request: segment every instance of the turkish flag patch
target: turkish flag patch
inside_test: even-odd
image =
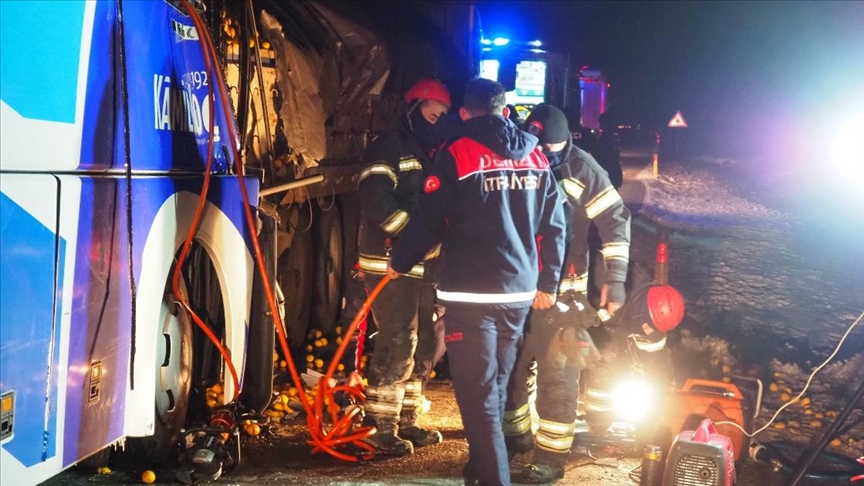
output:
[[[537,120],[531,120],[528,124],[526,128],[527,132],[538,137],[543,133],[544,127],[543,123]]]
[[[435,176],[429,176],[424,183],[424,187],[425,193],[433,192],[439,189],[441,184],[439,179]]]

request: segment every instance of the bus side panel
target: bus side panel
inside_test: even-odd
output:
[[[13,418],[11,434],[0,441],[0,484],[38,483],[61,470],[57,447],[58,437],[58,377],[60,373],[59,342],[66,241],[57,234],[58,182],[53,176],[16,175],[6,174],[0,182],[0,238],[3,242],[0,263],[0,287],[4,291],[0,303],[0,395],[14,394]]]
[[[115,61],[116,57],[117,29],[116,2],[110,1],[95,2],[95,13],[92,31],[92,46],[89,53],[89,68],[86,74],[86,93],[83,110],[83,121],[79,170],[104,170],[123,167],[123,158],[117,163],[115,155],[115,144],[123,139],[119,137],[115,138],[115,126],[119,127],[116,117],[121,112],[119,108],[120,97],[115,71],[119,64]]]
[[[129,274],[127,215],[125,200],[125,182],[119,178],[82,178],[80,202],[78,206],[77,246],[69,339],[69,364],[67,376],[67,394],[64,445],[64,466],[68,466],[122,438],[126,382],[129,377],[129,359],[131,335],[131,298]]]
[[[166,171],[175,170],[201,170],[206,161],[209,132],[210,108],[208,100],[212,92],[215,97],[214,156],[213,171],[226,173],[228,165],[226,153],[230,152],[230,143],[237,143],[232,119],[226,120],[219,99],[216,80],[207,72],[198,33],[182,5],[176,8],[169,1],[123,2],[127,60],[129,123],[132,167],[136,170]],[[123,167],[123,159],[114,162],[119,169]]]
[[[126,178],[111,176],[88,178],[61,176],[65,188],[75,181],[80,185],[80,201],[64,202],[61,215],[78,215],[73,290],[70,307],[68,373],[66,382],[64,465],[70,465],[127,435],[142,436],[152,434],[154,425],[154,396],[159,363],[155,357],[156,339],[160,332],[158,317],[164,289],[175,254],[187,236],[202,187],[202,177],[136,177],[131,180],[132,226],[127,225]],[[208,204],[195,238],[209,250],[220,278],[228,321],[225,338],[242,378],[251,289],[252,267],[250,232],[244,218],[238,182],[236,176],[213,176],[208,194]],[[132,318],[128,237],[131,228],[136,304],[134,324]],[[245,181],[249,197],[257,202],[257,181],[247,177]],[[231,384],[226,382],[226,397],[230,397]]]
[[[3,142],[0,146],[0,169],[32,172],[73,171],[79,166],[85,88],[95,3],[82,0],[70,0],[61,2],[0,2],[0,99],[0,134]]]
[[[152,434],[154,415],[154,392],[159,364],[155,358],[155,341],[159,331],[158,313],[169,268],[188,231],[202,186],[202,177],[136,177],[131,180],[132,216],[130,227],[127,216],[127,180],[123,177],[78,178],[62,176],[64,186],[80,180],[74,276],[74,292],[71,300],[65,409],[64,468],[128,435],[138,436]],[[210,250],[221,282],[228,321],[226,341],[235,359],[235,366],[242,378],[251,289],[252,263],[249,229],[245,223],[237,179],[233,176],[213,176],[208,195],[209,204],[195,237]],[[128,240],[130,229],[133,239],[131,247],[136,297],[135,319],[133,324]],[[246,178],[246,185],[250,198],[257,202],[257,180]],[[159,218],[167,201],[175,198],[180,201],[170,209],[171,219]],[[158,250],[148,253],[150,242],[156,242]],[[231,385],[226,382],[226,396],[230,397]]]
[[[30,1],[0,3],[2,30],[0,126],[3,136],[2,169],[45,172],[80,170],[125,170],[126,154],[115,157],[114,144],[121,143],[126,130],[123,108],[121,49],[124,45],[132,170],[152,171],[201,170],[206,159],[210,111],[208,98],[217,85],[206,69],[200,43],[191,19],[182,8],[176,8],[168,1],[129,2],[68,0],[63,2]],[[228,163],[225,154],[230,143],[236,143],[232,119],[226,119],[217,95],[214,161],[214,171],[227,172]],[[121,45],[117,6],[123,6],[123,31],[125,42]],[[26,160],[19,156],[25,151],[30,152]]]

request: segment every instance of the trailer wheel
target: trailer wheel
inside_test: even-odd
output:
[[[314,306],[316,322],[319,329],[326,333],[332,328],[340,312],[342,291],[343,260],[343,232],[341,211],[334,197],[327,202],[318,202],[313,237],[313,248],[318,249],[314,254],[315,287]]]
[[[309,222],[301,222],[293,236],[291,244],[278,258],[277,267],[279,285],[283,293],[285,301],[285,326],[291,347],[296,348],[302,345],[309,327],[311,298],[310,291],[312,274],[311,243],[311,235],[304,225]]]

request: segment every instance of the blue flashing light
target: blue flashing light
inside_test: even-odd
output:
[[[535,40],[528,42],[529,43],[527,44],[533,47],[540,47],[543,45],[541,41],[539,40]]]
[[[492,40],[492,44],[497,47],[502,47],[508,45],[510,41],[511,40],[505,37],[497,37]]]
[[[481,40],[481,44],[487,46],[492,44],[492,40],[491,39],[483,38]]]

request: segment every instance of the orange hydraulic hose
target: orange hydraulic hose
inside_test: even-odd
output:
[[[344,436],[351,428],[354,416],[360,411],[356,407],[342,417],[338,417],[338,406],[335,399],[336,392],[345,392],[361,400],[366,398],[359,389],[354,387],[340,386],[329,388],[329,382],[350,340],[375,298],[389,281],[389,276],[385,276],[370,294],[347,331],[326,375],[320,381],[314,409],[310,404],[291,355],[280,314],[276,305],[274,295],[263,259],[257,234],[254,230],[257,226],[250,204],[237,145],[232,142],[231,146],[235,170],[244,204],[244,213],[254,248],[256,262],[261,270],[261,280],[282,350],[286,357],[288,368],[307,416],[307,423],[311,436],[309,443],[313,446],[313,453],[323,450],[334,457],[351,462],[370,459],[374,454],[374,448],[361,440],[375,432],[374,426],[357,429],[352,435]],[[210,56],[216,58],[215,49],[209,34],[197,13],[186,0],[181,0],[192,18],[202,43],[206,49],[205,57]],[[221,71],[217,69],[215,74],[224,116],[227,122],[233,120],[223,77]],[[339,452],[335,447],[350,443],[368,452],[360,457]],[[328,401],[328,409],[333,425],[329,433],[323,432],[323,404]]]
[[[339,406],[336,402],[336,393],[341,392],[349,393],[356,401],[365,400],[365,396],[360,389],[343,385],[330,388],[329,382],[333,375],[348,345],[351,338],[365,317],[372,303],[391,278],[385,275],[368,296],[366,300],[350,325],[328,368],[326,374],[320,379],[317,396],[315,402],[315,414],[308,416],[307,421],[312,436],[313,453],[324,450],[335,457],[351,461],[357,461],[358,457],[346,455],[332,449],[332,446],[350,442],[368,452],[362,456],[362,460],[370,460],[374,454],[374,448],[361,440],[375,432],[374,427],[363,427],[356,430],[354,434],[347,437],[343,435],[350,430],[355,416],[359,412],[359,408],[354,407],[342,417],[338,416]],[[322,422],[324,405],[327,405],[332,425],[330,432],[324,436]]]
[[[213,129],[215,122],[215,102],[213,94],[213,87],[208,84],[208,105],[211,114],[208,126],[210,136],[207,141],[207,163],[204,169],[204,179],[192,223],[174,269],[174,277],[171,282],[171,289],[177,301],[186,311],[195,323],[214,344],[222,356],[234,382],[234,399],[240,396],[240,383],[234,365],[231,361],[231,356],[210,328],[190,307],[188,299],[180,291],[180,275],[183,269],[183,264],[189,255],[195,233],[198,229],[207,199],[207,193],[210,189],[210,174],[213,163]],[[207,54],[207,46],[202,43],[201,48],[204,55],[204,66],[212,80],[213,67]],[[196,23],[196,30],[202,31],[203,22],[200,26]],[[184,0],[187,10],[192,10],[191,6]]]

